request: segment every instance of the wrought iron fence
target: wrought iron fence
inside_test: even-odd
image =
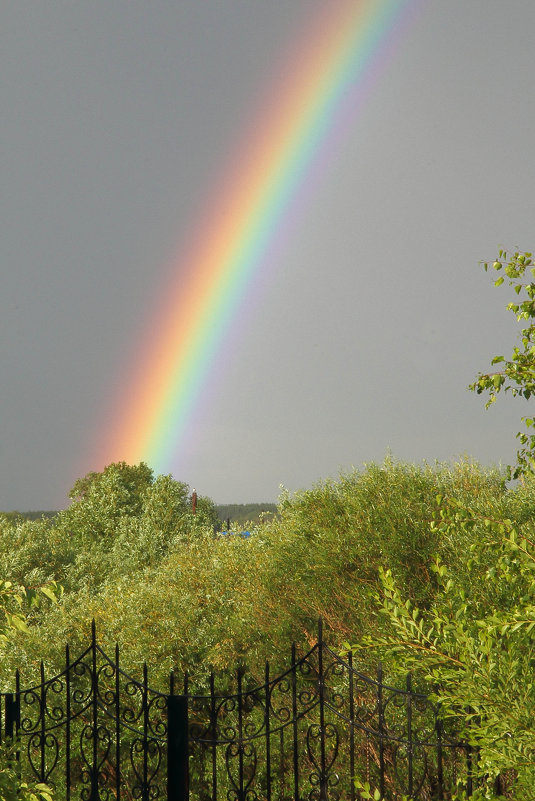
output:
[[[113,800],[225,801],[359,801],[358,778],[387,799],[447,799],[459,780],[471,795],[471,749],[446,731],[435,704],[412,687],[410,674],[403,689],[385,684],[380,666],[374,678],[357,671],[350,655],[344,659],[324,642],[320,621],[317,643],[301,656],[293,645],[288,670],[273,677],[266,663],[263,682],[255,684],[242,671],[236,674],[234,692],[217,693],[214,676],[210,676],[209,690],[197,695],[186,679],[179,689],[172,674],[165,693],[150,688],[146,666],[140,681],[121,670],[119,647],[111,658],[97,642],[93,623],[91,645],[74,660],[66,647],[64,671],[48,680],[41,666],[40,682],[24,690],[17,673],[15,693],[1,693],[1,731],[3,739],[15,738],[16,758],[21,775],[51,784],[58,800],[107,801]]]

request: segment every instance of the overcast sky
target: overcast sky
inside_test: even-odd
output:
[[[535,248],[533,221],[535,98],[533,58],[534,0],[425,0],[408,26],[362,108],[264,280],[262,293],[251,293],[239,332],[225,344],[224,373],[192,424],[191,448],[176,455],[173,474],[218,502],[274,501],[282,484],[292,491],[390,453],[401,461],[452,460],[466,453],[487,465],[513,460],[519,417],[529,411],[524,401],[500,402],[490,410],[466,386],[495,353],[510,353],[517,328],[506,309],[507,292],[493,288],[477,261],[494,258],[498,247]],[[2,0],[0,29],[2,209],[0,319],[1,509],[56,509],[67,505],[67,492],[80,474],[98,466],[85,462],[115,388],[116,376],[128,360],[169,266],[199,212],[284,52],[326,0],[77,0]]]

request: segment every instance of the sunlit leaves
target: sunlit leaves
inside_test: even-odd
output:
[[[55,582],[38,587],[28,588],[14,584],[7,580],[0,580],[0,642],[8,643],[14,631],[28,632],[27,616],[30,611],[38,606],[43,596],[55,603],[62,594],[62,588]]]
[[[489,507],[486,513],[455,498],[439,495],[432,529],[454,537],[468,531],[472,539],[471,555],[468,564],[473,583],[470,591],[465,577],[437,558],[432,567],[440,588],[432,604],[426,608],[414,608],[388,569],[382,573],[381,600],[385,623],[379,636],[370,634],[365,641],[366,647],[380,647],[398,662],[400,669],[412,668],[429,681],[445,715],[460,723],[465,737],[479,748],[478,773],[491,792],[495,778],[505,771],[515,771],[518,799],[523,798],[526,788],[532,787],[535,775],[535,686],[531,678],[535,661],[535,527],[532,510],[535,490],[535,479],[527,475],[522,487],[507,495],[507,505],[518,520]],[[527,511],[520,513],[520,501]],[[481,590],[473,592],[478,583]]]
[[[28,589],[22,586],[18,586],[7,580],[0,580],[0,643],[4,646],[3,653],[16,632],[29,633],[27,622],[27,611],[38,606],[42,596],[52,601],[56,601],[61,594],[61,588],[54,584],[37,588]],[[21,781],[17,761],[16,743],[8,741],[0,746],[0,800],[5,801],[52,801],[52,791],[46,784],[37,782],[29,783]]]
[[[535,276],[531,253],[515,251],[512,255],[500,249],[497,260],[491,265],[494,270],[503,272],[494,282],[495,287],[501,286],[507,278],[508,285],[520,299],[507,304],[507,309],[511,311],[522,325],[519,337],[522,347],[514,347],[511,356],[507,359],[503,356],[493,357],[491,364],[502,364],[501,372],[480,373],[469,388],[479,394],[488,393],[487,409],[495,401],[497,394],[502,391],[528,399],[535,393],[535,284],[532,280]],[[521,446],[517,453],[517,464],[510,469],[511,478],[518,478],[535,468],[535,438],[521,431],[516,434]],[[522,420],[526,426],[532,425],[528,418],[523,417]],[[484,263],[484,270],[488,270],[490,264]],[[525,282],[526,274],[530,279]]]

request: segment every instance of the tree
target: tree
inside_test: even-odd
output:
[[[402,593],[388,570],[383,572],[381,593],[384,625],[379,636],[367,637],[367,647],[382,647],[401,670],[414,670],[428,682],[442,708],[443,715],[453,721],[461,736],[479,750],[475,771],[479,774],[481,798],[495,798],[496,788],[505,786],[505,776],[514,777],[516,795],[507,797],[522,799],[535,782],[535,686],[533,678],[535,659],[535,549],[534,526],[530,519],[518,526],[505,516],[501,519],[483,515],[453,499],[439,498],[436,519],[430,528],[442,530],[442,536],[455,538],[468,531],[473,542],[470,564],[471,586],[439,559],[435,560],[434,571],[441,590],[427,609],[412,604]],[[534,494],[534,481],[530,476],[528,488],[522,487],[514,492]]]
[[[15,524],[0,520],[0,571],[22,582],[58,579],[69,592],[84,589],[93,592],[104,583],[156,565],[179,542],[187,542],[207,531],[213,533],[217,515],[212,499],[199,496],[195,515],[188,485],[167,475],[154,476],[153,472],[144,462],[134,466],[120,462],[109,464],[102,472],[92,472],[77,481],[70,493],[71,505],[57,514],[52,521],[34,521]],[[16,554],[9,545],[10,541],[17,541]]]
[[[134,466],[121,462],[109,464],[102,472],[92,472],[77,480],[69,494],[72,501],[71,506],[59,514],[57,522],[58,527],[70,527],[72,531],[94,539],[112,534],[119,519],[126,516],[135,517],[141,513],[145,495],[154,483],[154,472],[143,462]]]
[[[508,303],[507,307],[524,326],[520,333],[521,346],[514,347],[511,355],[508,359],[501,355],[492,358],[492,364],[501,365],[501,370],[479,374],[474,382],[470,385],[470,389],[478,394],[489,393],[487,408],[494,402],[499,391],[509,392],[514,396],[521,396],[528,400],[535,394],[535,268],[532,261],[532,254],[528,252],[516,252],[509,257],[506,251],[500,250],[497,258],[491,267],[498,272],[503,272],[494,282],[495,286],[501,286],[506,281],[519,298]],[[516,435],[522,446],[518,451],[516,465],[510,469],[510,476],[515,479],[534,471],[535,467],[535,434],[529,433],[529,429],[535,427],[535,417],[521,417],[528,431],[519,431]],[[483,262],[484,270],[488,271],[489,263]],[[526,274],[532,279],[525,283]]]
[[[438,557],[433,568],[440,590],[427,608],[413,603],[406,597],[390,570],[383,571],[380,597],[385,625],[379,637],[367,638],[366,646],[383,648],[398,666],[418,670],[435,690],[444,714],[455,720],[465,738],[478,749],[479,797],[490,798],[504,792],[509,776],[508,798],[529,798],[535,779],[535,555],[535,435],[521,431],[517,435],[521,445],[515,466],[510,468],[509,475],[523,481],[506,494],[502,508],[489,506],[484,512],[454,495],[438,495],[436,513],[429,529],[452,541],[470,536],[472,544],[467,576],[455,571]],[[519,298],[506,306],[524,326],[520,333],[521,347],[514,347],[510,359],[497,355],[491,362],[502,366],[501,371],[479,374],[470,388],[479,394],[489,392],[488,408],[501,390],[529,400],[535,392],[535,282],[524,282],[526,272],[535,278],[531,254],[516,252],[510,257],[502,250],[492,267],[502,273],[494,283],[500,287],[506,280]],[[527,429],[534,427],[534,418],[523,417]]]
[[[171,476],[159,476],[155,478],[152,469],[142,462],[137,465],[129,465],[123,462],[109,464],[102,472],[92,472],[76,481],[69,495],[73,502],[67,509],[59,513],[54,525],[58,529],[70,532],[73,536],[86,541],[113,540],[124,527],[144,518],[158,527],[166,529],[168,536],[172,536],[178,528],[184,528],[183,517],[192,511],[188,484],[174,480]],[[213,502],[209,498],[199,497],[197,506],[198,524],[215,524],[217,516]],[[192,527],[192,514],[188,519],[188,528]]]

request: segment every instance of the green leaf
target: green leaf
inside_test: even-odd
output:
[[[57,597],[56,590],[51,587],[45,585],[40,587],[40,590],[43,595],[51,600],[51,601],[55,602],[57,601]]]

